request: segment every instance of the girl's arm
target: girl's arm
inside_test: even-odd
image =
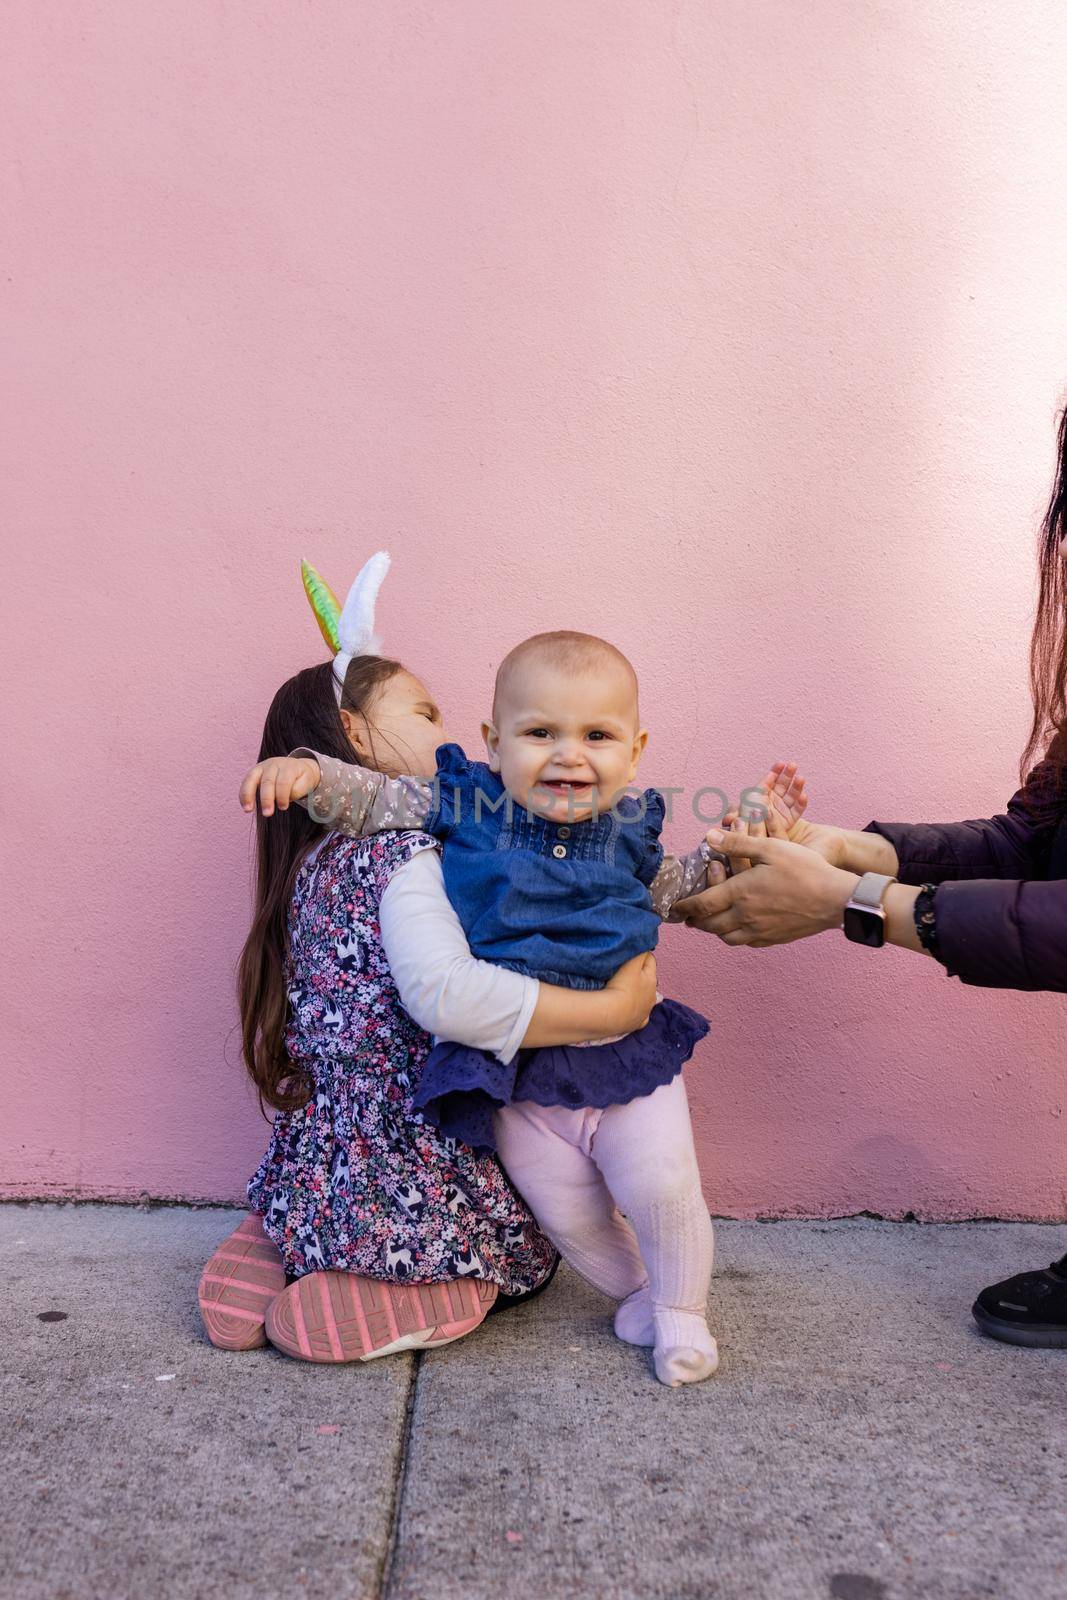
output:
[[[379,772],[354,764],[349,764],[305,749],[294,752],[297,757],[312,758],[321,772],[319,782],[307,798],[308,813],[313,819],[357,838],[388,829],[412,829],[421,827],[429,814],[433,798],[433,780],[411,776],[390,778]]]
[[[302,747],[287,757],[272,758],[252,768],[241,784],[240,799],[245,811],[253,810],[258,792],[261,813],[268,817],[276,809],[285,810],[293,800],[305,805],[312,819],[356,838],[389,829],[416,829],[422,826],[431,809],[434,787],[432,780],[410,776],[390,778],[375,770],[345,763]]]
[[[601,1039],[615,1039],[643,1027],[657,998],[655,956],[648,952],[626,961],[599,991],[576,990],[539,981],[538,1001],[523,1041],[524,1047],[593,1043]],[[593,997],[608,995],[609,1001],[598,1005]]]
[[[464,930],[445,892],[439,852],[425,849],[394,872],[381,897],[379,909],[382,943],[403,1004],[418,1024],[434,1035],[490,1051],[506,1064],[519,1048],[578,1043],[641,1028],[655,999],[655,959],[639,957],[600,990],[573,990],[548,984],[472,957]]]

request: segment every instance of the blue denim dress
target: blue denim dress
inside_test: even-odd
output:
[[[558,824],[534,815],[511,799],[498,776],[484,763],[469,761],[458,745],[439,746],[432,808],[422,826],[443,841],[442,863],[445,888],[477,957],[545,981],[572,988],[599,988],[631,957],[656,948],[659,924],[648,890],[662,862],[663,798],[655,789],[621,796],[612,809],[589,821]],[[472,1148],[493,1150],[492,1113],[500,1105],[523,1100],[575,1108],[619,1104],[650,1093],[675,1077],[709,1027],[705,1017],[678,1002],[667,999],[656,1004],[645,1027],[612,1044],[521,1049],[506,1066],[490,1053],[446,1040],[433,1046],[413,1101],[433,1125]]]

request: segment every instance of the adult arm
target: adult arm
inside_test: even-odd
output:
[[[863,834],[879,836],[896,858],[895,874],[903,882],[914,884],[972,879],[1045,879],[1055,833],[1067,813],[1067,734],[1056,736],[1041,762],[1028,775],[1024,784],[1007,803],[1006,811],[991,818],[941,824],[912,824],[871,821],[859,835],[848,835],[853,844],[848,856],[863,851]],[[857,870],[877,870],[848,859],[843,863]]]
[[[974,986],[1067,992],[1067,881],[978,880],[941,883],[933,897],[939,957],[948,974]],[[764,946],[788,942],[842,926],[844,908],[858,881],[858,873],[834,865],[809,847],[782,839],[747,839],[726,834],[720,842],[725,852],[750,857],[754,866],[679,907],[693,927],[718,934],[725,943]],[[918,888],[899,883],[890,886],[885,897],[887,941],[917,952],[922,950],[913,921]]]
[[[949,975],[974,986],[1067,992],[1067,880],[1046,881],[1054,838],[1067,817],[1067,736],[1060,733],[1008,803],[1004,814],[943,825],[870,822],[859,837],[878,838],[892,853],[896,865],[870,868],[856,860],[865,847],[847,851],[844,864],[855,871],[886,869],[906,885],[937,884],[934,908],[939,955]]]
[[[842,927],[844,907],[859,880],[857,874],[834,865],[810,847],[780,837],[761,837],[742,832],[712,830],[712,840],[736,861],[751,863],[746,869],[677,906],[677,912],[692,927],[718,935],[726,944],[762,947],[785,943]],[[897,884],[889,887],[883,903],[887,914],[886,941],[917,951],[922,950],[914,924],[913,907],[918,890]]]
[[[445,890],[439,852],[427,848],[395,871],[381,896],[379,908],[382,943],[402,1001],[411,1016],[431,1034],[492,1052],[506,1064],[518,1049],[585,1042],[641,1026],[655,997],[654,966],[651,980],[605,986],[604,990],[573,990],[542,982],[473,957],[463,928]]]

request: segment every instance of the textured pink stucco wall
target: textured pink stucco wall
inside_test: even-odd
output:
[[[1050,479],[1053,411],[1067,389],[1067,140],[1063,125],[1067,15],[1059,1],[945,0],[709,0],[326,3],[88,0],[62,7],[16,0],[6,8],[0,124],[6,201],[3,647],[5,896],[3,1185],[7,1194],[238,1196],[265,1136],[239,1067],[231,978],[248,911],[250,830],[233,797],[275,685],[321,652],[296,576],[304,553],[340,588],[373,548],[395,556],[379,614],[387,645],[427,679],[472,748],[500,654],[528,631],[574,625],[615,639],[638,665],[650,738],[646,781],[739,788],[780,754],[804,761],[818,818],[840,822],[987,815],[1009,796],[1027,718],[1025,655],[1033,596],[1033,532]],[[969,991],[901,951],[861,952],[834,935],[773,952],[739,952],[675,928],[662,939],[662,985],[715,1020],[689,1075],[711,1207],[732,1214],[1063,1215],[1067,1172],[1064,997]]]

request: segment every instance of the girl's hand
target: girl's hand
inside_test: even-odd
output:
[[[299,757],[269,758],[254,766],[245,777],[240,788],[240,802],[246,813],[254,810],[257,791],[261,814],[266,817],[272,815],[275,809],[286,810],[291,803],[307,796],[319,785],[321,775],[318,763],[308,758]]]
[[[645,1026],[656,1000],[657,969],[654,955],[649,952],[634,957],[621,966],[605,985],[605,992],[610,993],[616,1001],[619,1014],[617,1023],[611,1031],[621,1033],[633,1032]]]

